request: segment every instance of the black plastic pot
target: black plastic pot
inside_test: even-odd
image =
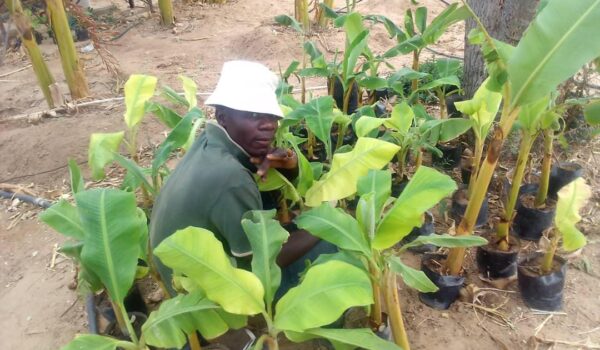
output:
[[[449,118],[462,118],[462,114],[461,112],[457,110],[456,106],[453,104],[456,102],[464,101],[465,100],[464,96],[463,96],[456,94],[452,94],[454,95],[447,96],[445,100],[446,104],[447,114]]]
[[[555,213],[555,206],[547,207],[543,209],[531,208],[522,203],[523,196],[530,195],[534,195],[537,191],[537,185],[531,184],[532,185],[521,186],[520,193],[516,206],[516,213],[512,227],[516,235],[521,239],[531,241],[538,241],[545,230],[552,226]]]
[[[555,311],[562,308],[563,300],[563,294],[567,265],[565,259],[559,256],[554,256],[554,263],[558,265],[557,269],[549,274],[544,275],[540,275],[535,269],[540,266],[543,257],[543,253],[534,253],[520,259],[518,265],[518,283],[522,298],[527,306],[534,309],[549,311]]]
[[[569,162],[564,162],[557,165],[556,164],[552,166],[550,176],[548,190],[548,196],[553,199],[557,199],[557,192],[563,187],[583,175],[583,167],[577,163]]]
[[[441,167],[444,169],[449,170],[453,169],[460,164],[463,149],[462,144],[458,143],[454,145],[452,144],[439,144],[436,146],[442,153],[441,157],[436,154],[437,153],[432,153],[432,159],[433,165]]]
[[[400,245],[404,245],[413,241],[420,236],[426,236],[430,235],[434,233],[434,221],[433,216],[430,212],[426,212],[424,222],[422,226],[413,228],[411,232],[405,237],[401,240]],[[437,248],[436,246],[429,244],[419,246],[410,248],[407,250],[417,253],[423,253],[435,251]]]
[[[396,198],[399,197],[407,185],[409,181],[407,177],[403,176],[401,182],[393,181],[391,191],[391,196]]]
[[[437,292],[431,293],[419,293],[420,300],[425,304],[436,309],[448,309],[453,302],[458,298],[461,288],[465,280],[465,278],[461,276],[441,275],[430,268],[429,265],[432,260],[439,261],[444,260],[447,256],[443,254],[428,253],[423,256],[421,262],[421,269],[425,274],[439,289]]]
[[[343,110],[344,100],[344,91],[341,79],[336,77],[334,82],[333,93],[333,97],[336,103],[337,107],[341,110]],[[351,93],[349,101],[347,114],[350,115],[354,113],[358,107],[359,96],[358,95],[358,83],[353,83]],[[331,91],[331,80],[328,78],[327,83],[328,91]]]
[[[453,194],[452,198],[452,202],[450,210],[451,217],[454,219],[456,223],[460,222],[466,210],[468,203],[467,189],[464,187],[462,187]],[[475,227],[480,227],[486,224],[488,220],[488,214],[489,208],[488,201],[488,197],[487,192],[478,215],[476,220]]]
[[[476,251],[476,259],[478,268],[483,277],[489,279],[498,279],[511,277],[517,274],[517,262],[519,250],[519,242],[512,236],[510,236],[510,247],[509,251],[502,251],[497,249],[496,236],[492,233],[488,233],[485,237],[489,242],[487,245],[478,247]]]

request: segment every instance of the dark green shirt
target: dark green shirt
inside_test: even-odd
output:
[[[152,247],[156,247],[160,242],[178,230],[191,226],[204,228],[213,232],[222,243],[226,251],[236,258],[249,256],[253,252],[241,225],[241,220],[244,213],[250,210],[262,210],[261,196],[253,176],[256,169],[249,159],[249,155],[231,139],[223,128],[214,122],[208,122],[203,133],[186,154],[166,181],[154,205],[151,219],[150,234]],[[159,264],[159,270],[166,285],[170,286],[170,270]]]

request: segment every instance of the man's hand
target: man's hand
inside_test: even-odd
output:
[[[258,167],[257,174],[263,181],[267,173],[270,168],[281,169],[295,169],[298,165],[298,161],[297,156],[293,150],[290,149],[272,148],[266,156],[262,158],[256,157],[251,157],[250,161]]]

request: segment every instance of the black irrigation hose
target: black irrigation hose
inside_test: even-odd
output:
[[[0,190],[0,197],[10,199],[16,198],[22,201],[39,206],[45,209],[50,207],[53,203],[43,198],[34,197],[29,195],[16,193]],[[98,329],[94,295],[95,294],[91,293],[86,296],[86,309],[88,324],[89,332],[94,334],[98,334]]]
[[[30,203],[41,207],[45,209],[51,206],[52,204],[53,203],[45,199],[41,198],[34,197],[29,195],[16,193],[0,190],[0,197],[10,199],[16,198],[22,201]]]

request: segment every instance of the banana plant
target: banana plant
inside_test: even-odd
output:
[[[471,127],[470,121],[463,119],[436,119],[426,114],[421,105],[412,107],[405,101],[394,106],[389,118],[378,118],[371,116],[362,116],[356,120],[355,130],[358,137],[375,136],[373,132],[384,126],[388,132],[386,138],[400,147],[397,157],[398,164],[397,173],[397,179],[402,180],[406,174],[406,159],[409,152],[415,153],[417,159],[416,164],[417,169],[421,164],[422,151],[426,150],[441,155],[440,151],[435,147],[438,142],[448,142],[463,134]]]
[[[91,135],[88,153],[88,162],[92,171],[92,176],[96,181],[105,178],[104,167],[115,161],[128,170],[123,187],[132,190],[141,188],[145,207],[149,207],[160,189],[165,173],[164,165],[171,153],[179,148],[188,149],[193,141],[197,130],[204,120],[202,111],[196,107],[197,101],[196,96],[197,86],[191,79],[182,76],[185,103],[188,107],[188,112],[182,117],[172,110],[166,107],[149,101],[154,95],[157,81],[155,77],[143,75],[131,75],[125,86],[125,99],[126,111],[124,115],[124,120],[127,127],[126,131],[111,133],[95,133]],[[140,125],[147,112],[153,112],[172,130],[155,152],[151,168],[147,169],[140,166],[139,159],[137,137]],[[170,89],[165,89],[166,95],[176,101],[183,99]],[[123,156],[118,152],[123,143],[129,152],[129,159]],[[146,176],[150,174],[151,182]]]
[[[474,16],[479,32],[479,43],[482,47],[490,79],[486,85],[490,90],[503,93],[502,113],[489,144],[487,155],[478,174],[465,214],[456,231],[456,235],[468,235],[472,234],[476,219],[495,168],[504,142],[521,110],[525,106],[539,100],[554,91],[560,83],[576,73],[580,68],[600,56],[600,42],[591,38],[589,34],[600,19],[600,0],[586,0],[569,4],[556,0],[552,0],[547,2],[529,26],[516,48],[508,55],[505,44],[494,40],[487,32],[466,1],[463,1],[464,7]],[[452,249],[445,263],[448,274],[457,275],[461,272],[465,248]]]
[[[266,333],[259,337],[253,349],[278,349],[278,337],[281,333],[293,341],[304,341],[311,338],[326,338],[338,346],[359,347],[366,349],[400,349],[393,344],[380,339],[368,329],[336,329],[320,328],[336,321],[348,307],[369,305],[372,301],[372,293],[368,275],[362,270],[345,262],[333,261],[309,269],[301,283],[287,292],[273,307],[274,296],[281,283],[281,270],[275,261],[288,234],[273,217],[276,211],[250,211],[243,217],[242,224],[253,248],[252,272],[236,268],[231,263],[220,242],[211,232],[204,229],[191,227],[178,231],[161,243],[155,251],[156,255],[180,277],[181,285],[189,293],[177,298],[193,299],[189,303],[169,305],[169,311],[164,318],[168,320],[171,315],[178,315],[182,322],[169,322],[169,328],[151,321],[163,319],[153,313],[142,329],[142,337],[149,345],[182,347],[185,335],[201,329],[189,322],[200,318],[192,306],[197,303],[217,305],[230,317],[236,316],[237,326],[245,324],[245,317],[253,315],[262,315],[267,325]],[[174,334],[179,334],[179,342],[175,344],[166,342]],[[157,338],[146,336],[151,326],[159,327],[152,332]],[[163,313],[163,305],[156,313]]]
[[[592,195],[592,191],[583,178],[579,178],[564,187],[558,192],[558,198],[556,210],[555,223],[555,228],[552,232],[551,242],[545,253],[541,267],[542,274],[546,274],[552,272],[552,265],[559,243],[562,239],[562,245],[564,250],[568,252],[574,251],[585,246],[587,241],[584,235],[577,229],[576,224],[581,220],[580,211]]]
[[[384,306],[388,313],[390,325],[395,342],[404,349],[410,349],[403,321],[398,296],[396,280],[399,274],[405,284],[422,292],[434,292],[439,289],[420,271],[414,269],[403,263],[400,257],[389,249],[398,243],[415,228],[423,223],[425,212],[456,189],[456,184],[451,178],[433,169],[422,166],[417,171],[398,199],[391,197],[391,172],[387,170],[372,170],[358,180],[357,189],[360,196],[355,218],[341,209],[332,207],[329,203],[324,203],[317,207],[301,214],[295,221],[299,227],[322,239],[337,245],[343,252],[328,257],[332,260],[346,260],[349,253],[369,273],[373,289],[373,298],[374,302],[371,312],[371,320],[375,329],[379,329],[382,323],[382,311]],[[457,237],[446,235],[421,236],[414,241],[401,247],[397,254],[400,254],[409,248],[423,244],[452,247],[465,247],[485,244],[486,240],[480,237]]]
[[[78,189],[74,196],[76,207],[62,199],[41,214],[41,220],[72,240],[62,247],[63,251],[76,259],[79,265],[79,278],[81,291],[92,292],[105,289],[110,299],[121,332],[130,338],[136,344],[138,340],[124,305],[124,299],[132,286],[138,269],[138,259],[146,260],[148,235],[147,220],[144,212],[136,206],[136,202],[134,193],[111,189],[98,189],[82,190]]]

